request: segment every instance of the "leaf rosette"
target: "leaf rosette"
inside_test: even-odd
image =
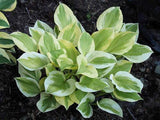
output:
[[[91,35],[84,30],[84,29],[69,7],[64,4],[60,3],[55,12],[54,17],[55,25],[54,29],[45,23],[38,20],[33,27],[29,27],[30,36],[20,32],[15,32],[11,34],[14,41],[18,48],[25,52],[18,60],[19,64],[19,71],[20,77],[16,77],[16,82],[22,94],[28,97],[32,97],[41,94],[40,100],[36,103],[38,108],[41,112],[47,112],[56,109],[61,105],[68,109],[74,103],[78,104],[76,109],[81,113],[84,118],[89,118],[93,115],[93,110],[92,106],[96,104],[102,110],[122,117],[123,115],[122,109],[114,99],[122,101],[134,102],[142,99],[139,94],[140,94],[144,84],[130,73],[133,63],[141,63],[148,59],[152,53],[152,51],[149,46],[138,44],[137,40],[139,32],[138,28],[138,24],[135,23],[123,24],[123,16],[119,7],[112,7],[103,12],[97,20],[97,31]],[[105,98],[106,94],[111,94],[113,98]],[[97,97],[101,99],[96,99]]]

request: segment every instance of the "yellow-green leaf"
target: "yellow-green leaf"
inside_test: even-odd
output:
[[[132,32],[121,32],[119,33],[118,33],[111,43],[105,51],[106,52],[107,52],[118,55],[122,55],[130,50],[134,44],[135,43],[136,33]]]
[[[38,81],[40,80],[41,75],[41,71],[39,70],[34,71],[30,71],[26,69],[20,64],[18,64],[18,71],[21,77],[27,77],[32,78]]]
[[[69,96],[73,102],[77,103],[78,105],[87,93],[80,90],[77,90],[75,91]]]
[[[91,65],[88,65],[87,60],[83,55],[79,55],[77,58],[77,62],[78,66],[77,74],[81,74],[87,76],[91,78],[95,78],[98,77],[98,73],[96,69],[96,68]]]
[[[54,32],[52,28],[44,22],[43,22],[39,20],[37,20],[34,26],[34,28],[39,28],[46,32],[52,33],[53,35]]]
[[[81,32],[80,28],[78,27],[77,23],[73,23],[75,24],[70,24],[60,31],[59,36],[58,34],[58,39],[63,39],[69,41],[75,45],[76,46],[77,46],[79,38],[80,38]]]
[[[108,72],[105,76],[105,77],[109,77],[112,73],[114,76],[117,72],[122,71],[130,72],[133,64],[132,62],[125,60],[121,60],[117,62],[110,72]]]
[[[81,54],[83,54],[85,56],[87,53],[92,52],[95,50],[95,46],[93,38],[88,34],[90,33],[85,32],[83,33],[82,34],[78,42],[78,48]]]
[[[75,69],[78,67],[74,66],[74,65],[73,61],[64,54],[62,55],[61,55],[58,57],[57,62],[62,72],[64,69]]]
[[[24,33],[19,32],[15,32],[11,34],[12,37],[14,42],[18,48],[25,52],[31,52],[35,51],[35,53],[38,49],[38,46],[35,40],[26,34]]]
[[[137,43],[133,45],[133,46],[128,52],[123,55],[123,56],[129,60],[130,61],[134,63],[139,63],[143,62],[149,58],[153,52],[149,46],[143,45]]]
[[[123,24],[123,26],[121,30],[123,32],[127,31],[136,32],[137,33],[136,38],[135,42],[136,41],[138,40],[139,32],[139,24],[137,23],[126,23],[128,24]]]
[[[114,30],[112,29],[101,29],[100,31],[94,32],[92,35],[93,40],[94,38],[95,46],[95,50],[103,51],[106,50],[111,43],[114,38],[115,34],[114,35]]]
[[[66,80],[65,76],[64,76],[63,72],[57,71],[53,71],[51,72],[50,72],[48,77],[46,79],[44,85],[45,83],[45,90],[46,92],[56,96],[63,97],[63,96],[67,96],[73,93],[75,89],[75,80],[73,79]]]
[[[111,78],[113,84],[115,85],[118,90],[124,92],[128,92],[133,93],[131,92],[140,93],[143,87],[143,83],[138,79],[134,77],[134,76],[127,72],[123,71],[120,71],[118,72],[113,76],[113,74],[110,76],[110,80]]]
[[[118,99],[118,100],[130,102],[135,102],[139,100],[143,100],[142,99],[138,93],[134,93],[122,92],[116,89],[113,91],[113,93],[114,97]]]
[[[67,25],[72,24],[78,21],[77,20],[77,19],[74,15],[72,11],[67,5],[60,3],[60,4],[57,8],[54,15],[54,20],[56,24],[59,28],[60,31],[67,26]]]
[[[59,41],[61,48],[66,50],[66,54],[68,57],[68,58],[72,59],[73,63],[76,64],[76,58],[79,54],[79,53],[75,47],[74,44],[66,40],[59,40]]]
[[[58,40],[53,36],[54,35],[48,32],[45,32],[42,36],[39,42],[39,49],[41,54],[48,55],[46,54],[52,51],[60,49],[60,46]]]
[[[84,76],[83,75],[80,79],[80,82],[76,82],[76,84],[75,84],[77,88],[81,90],[81,91],[88,92],[94,92],[102,90],[106,87],[108,87],[108,84],[104,81],[99,78],[91,78]]]
[[[49,62],[48,58],[46,56],[39,53],[33,52],[28,52],[26,53],[25,53],[21,56],[20,57],[18,60],[18,62],[22,65],[27,69],[31,71],[38,70],[39,70],[45,67]]]
[[[99,17],[97,21],[97,29],[100,30],[106,28],[112,28],[116,31],[119,31],[121,29],[123,22],[123,16],[121,11],[119,7],[112,7],[108,9],[103,12]]]
[[[29,32],[33,39],[36,40],[37,44],[38,44],[41,37],[44,33],[44,30],[40,29],[41,28],[29,27]]]
[[[70,97],[69,96],[61,97],[55,96],[56,101],[61,105],[63,105],[64,106],[67,111],[71,105],[75,103],[70,99]]]
[[[95,52],[91,52],[86,55],[87,61],[88,61],[88,65],[91,65],[95,67],[96,68],[101,69],[112,66],[117,62],[116,58],[111,54],[101,51],[93,51]]]

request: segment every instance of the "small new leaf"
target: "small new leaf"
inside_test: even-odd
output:
[[[95,78],[98,77],[98,73],[95,67],[91,65],[88,65],[87,62],[86,58],[82,55],[80,55],[77,57],[77,61],[78,67],[77,74],[81,74],[87,76],[91,78]]]

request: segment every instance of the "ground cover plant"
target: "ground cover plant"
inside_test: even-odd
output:
[[[16,63],[16,59],[14,57],[11,53],[11,52],[15,52],[14,47],[13,49],[14,43],[11,38],[10,35],[4,32],[0,32],[0,64],[4,64],[4,63],[8,64],[12,64]],[[0,11],[12,11],[15,9],[17,2],[16,0],[0,0]],[[8,21],[4,14],[1,12],[0,13],[0,29],[9,28],[10,26]]]
[[[85,30],[74,15],[72,11],[64,4],[60,4],[56,10],[54,16],[54,20],[56,25],[54,29],[53,29],[43,22],[38,20],[34,27],[30,27],[29,29],[31,37],[29,35],[19,32],[15,32],[11,34],[14,42],[21,50],[25,52],[18,60],[19,64],[19,71],[20,77],[15,78],[18,87],[25,97],[33,97],[39,94],[41,94],[40,100],[36,103],[38,108],[41,112],[47,112],[55,109],[62,105],[67,109],[74,103],[78,104],[76,109],[81,113],[83,117],[87,118],[91,117],[93,113],[92,106],[97,104],[98,107],[106,112],[118,115],[122,117],[123,115],[121,108],[113,99],[117,99],[123,101],[134,102],[142,99],[139,94],[144,86],[141,81],[130,74],[130,71],[133,63],[140,63],[149,58],[153,51],[147,46],[139,44],[137,42],[139,32],[137,24],[130,23],[126,24],[123,23],[123,17],[119,7],[112,7],[103,12],[99,17],[97,21],[97,31],[91,35],[85,31]]]

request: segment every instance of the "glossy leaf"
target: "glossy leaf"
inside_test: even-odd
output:
[[[102,90],[106,87],[108,87],[108,84],[102,80],[98,78],[91,78],[84,76],[83,75],[80,79],[80,82],[76,82],[76,84],[75,84],[77,88],[81,90],[81,91],[88,92],[94,92]]]
[[[106,50],[111,43],[114,38],[115,34],[114,35],[114,30],[112,29],[101,29],[103,30],[98,30],[100,31],[94,32],[92,35],[93,40],[94,38],[95,46],[95,50],[103,51]]]
[[[91,103],[95,100],[95,96],[93,94],[89,93],[81,100],[81,101],[77,107],[76,109],[79,111],[84,118],[90,118],[93,114],[93,110],[90,104]]]
[[[44,85],[45,83],[45,91],[53,95],[61,97],[66,96],[67,96],[73,93],[75,89],[75,80],[73,79],[66,80],[64,74],[62,72],[56,71],[52,71],[46,79]]]
[[[121,11],[119,7],[112,7],[108,9],[103,12],[99,17],[97,21],[97,29],[100,30],[106,28],[112,28],[116,31],[119,31],[121,29],[123,22],[123,16]]]
[[[123,71],[120,71],[116,73],[114,77],[113,74],[110,76],[110,80],[111,79],[113,84],[115,85],[118,90],[124,92],[128,92],[133,93],[131,92],[140,93],[143,87],[143,83],[138,79],[134,77],[134,76],[127,72]]]
[[[126,23],[128,24],[123,24],[123,26],[121,30],[123,32],[127,31],[136,32],[137,33],[136,38],[135,42],[136,41],[138,40],[139,32],[139,24],[137,23]]]
[[[124,57],[128,59],[130,61],[135,63],[139,63],[143,62],[149,58],[153,52],[150,47],[146,46],[147,45],[143,45],[136,43],[138,44],[134,44],[132,48],[126,53],[125,52]]]
[[[59,66],[62,72],[64,69],[76,69],[74,66],[73,61],[64,54],[62,55],[60,55],[57,60]]]
[[[84,98],[87,93],[80,90],[77,90],[75,91],[69,96],[73,102],[77,103],[78,105],[80,103],[83,98]]]
[[[70,24],[60,31],[59,36],[58,34],[58,39],[63,39],[69,41],[75,45],[76,46],[77,46],[79,38],[80,38],[81,32],[80,28],[78,27],[77,23],[73,23],[75,24]]]
[[[85,56],[87,53],[92,52],[95,50],[95,46],[93,38],[88,34],[90,33],[85,32],[83,34],[82,32],[82,36],[81,34],[79,41],[78,42],[78,48],[81,54],[83,54]]]
[[[15,77],[16,83],[17,85],[22,94],[27,97],[33,97],[39,94],[40,93],[40,89],[39,85],[36,80],[31,78],[25,77],[17,77],[16,79]]]
[[[101,51],[93,51],[95,52],[88,53],[86,56],[89,66],[90,65],[95,66],[93,67],[101,69],[112,66],[117,62],[115,57],[111,54]]]
[[[34,71],[30,71],[26,69],[20,64],[18,66],[18,71],[21,77],[25,77],[32,78],[38,81],[40,80],[41,75],[41,71],[39,70]]]
[[[18,48],[25,52],[31,52],[35,51],[35,53],[38,49],[38,47],[36,41],[32,38],[26,34],[24,33],[19,32],[15,32],[11,34],[12,37],[14,42]]]
[[[44,22],[43,22],[39,20],[37,20],[34,26],[34,28],[39,28],[45,31],[46,32],[52,33],[53,35],[54,32],[52,28]]]
[[[130,50],[134,44],[135,43],[136,33],[130,32],[120,32],[122,33],[118,33],[114,39],[105,51],[106,52],[107,52],[118,55],[122,55]]]
[[[70,98],[69,96],[61,97],[55,96],[56,101],[61,105],[63,105],[64,106],[66,110],[68,110],[70,106],[74,103]]]
[[[58,41],[53,35],[53,34],[46,32],[45,32],[41,38],[39,42],[39,49],[41,54],[47,55],[47,53],[52,51],[60,49],[60,46]]]
[[[112,73],[114,76],[117,72],[122,71],[130,72],[133,64],[132,62],[125,60],[121,60],[117,61],[117,62],[110,72],[108,72],[105,76],[105,77],[109,77]]]
[[[18,60],[21,65],[22,65],[27,69],[31,71],[35,70],[39,70],[45,67],[49,62],[48,58],[46,56],[39,53],[33,52],[27,52],[29,53],[24,53]]]
[[[116,102],[111,99],[107,98],[105,98],[97,102],[98,107],[104,111],[109,113],[117,115],[121,117],[123,117],[123,113],[121,108]]]
[[[67,25],[72,24],[78,21],[77,20],[77,19],[74,15],[72,11],[69,7],[64,4],[60,3],[60,4],[57,8],[54,15],[54,20],[60,31],[67,26]]]
[[[66,40],[61,40],[59,41],[61,48],[66,50],[66,54],[68,57],[68,58],[72,59],[73,63],[76,63],[76,58],[78,55],[79,54],[77,50],[73,44],[73,43],[70,42]]]
[[[37,44],[38,44],[40,39],[44,33],[44,30],[40,29],[41,28],[30,27],[29,30],[29,32],[33,39],[36,40]]]
[[[95,78],[98,77],[98,73],[96,69],[96,68],[91,65],[88,65],[87,62],[86,58],[82,55],[79,55],[77,58],[78,69],[77,74],[81,74],[87,76],[91,78]]]
[[[37,103],[37,105],[38,109],[42,112],[48,112],[58,108],[60,106],[56,101],[54,96],[44,93],[41,93],[40,99]]]
[[[116,89],[115,89],[113,93],[113,94],[118,100],[130,102],[135,102],[139,100],[143,100],[142,99],[138,93],[134,93],[122,92]]]

